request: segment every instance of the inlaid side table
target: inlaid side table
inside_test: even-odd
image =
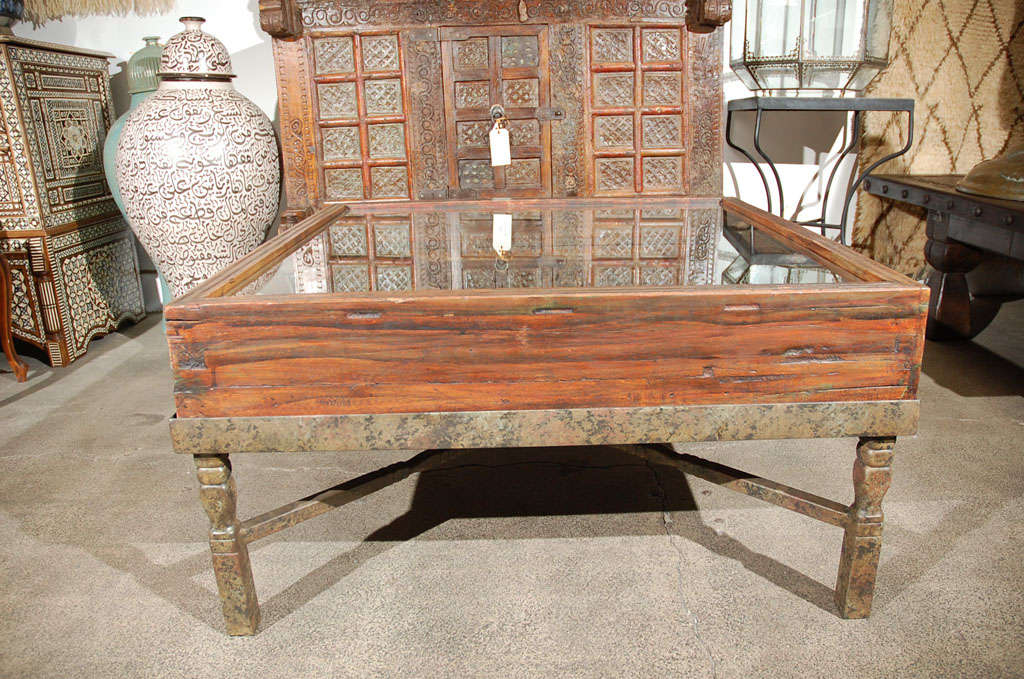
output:
[[[12,305],[14,301],[13,296],[13,283],[10,268],[4,253],[0,252],[0,344],[18,382],[23,382],[27,380],[27,365],[20,360],[15,351],[11,329]]]

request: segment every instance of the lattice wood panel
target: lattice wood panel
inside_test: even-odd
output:
[[[453,287],[474,288],[554,288],[577,287],[667,286],[682,284],[689,272],[713,270],[712,251],[706,251],[700,259],[687,250],[688,229],[686,213],[677,209],[602,209],[582,212],[539,211],[515,213],[511,254],[509,263],[497,262],[492,247],[492,214],[461,213],[450,216]]]
[[[588,183],[593,195],[680,194],[688,193],[685,142],[687,133],[684,91],[687,34],[681,26],[590,26],[587,41],[590,86],[586,104],[588,113]]]
[[[409,199],[411,181],[407,127],[409,110],[400,37],[397,33],[364,33],[312,37],[313,77],[320,139],[319,154],[322,192],[327,202],[368,199]]]
[[[499,196],[551,196],[551,133],[549,120],[540,120],[539,112],[548,108],[550,101],[547,28],[543,26],[503,26],[472,28],[446,28],[441,31],[446,120],[448,141],[450,186],[456,195]],[[512,165],[505,167],[491,168],[487,133],[491,129],[490,108],[496,104],[502,105],[510,122]]]
[[[332,289],[337,292],[356,292],[376,290],[393,292],[413,289],[416,279],[413,263],[414,233],[411,215],[342,218],[329,227],[329,257],[330,277]]]

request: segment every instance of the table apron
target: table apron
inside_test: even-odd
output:
[[[920,408],[918,399],[880,401],[710,405],[449,412],[209,418],[171,418],[170,427],[174,452],[196,455],[266,452],[289,452],[555,446],[773,439],[839,438],[849,436],[889,437],[916,434]]]

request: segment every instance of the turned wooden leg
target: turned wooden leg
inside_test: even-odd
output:
[[[835,600],[841,616],[845,618],[867,618],[870,614],[882,541],[883,515],[881,506],[883,498],[890,485],[892,473],[891,466],[895,438],[865,438],[859,439],[853,473],[855,497],[849,509],[842,549],[835,595]]]
[[[20,360],[14,348],[11,326],[11,305],[13,301],[13,294],[12,279],[9,266],[4,256],[0,253],[0,345],[7,359],[18,382],[23,382],[27,380],[27,365]]]
[[[927,329],[927,337],[932,340],[969,339],[981,332],[994,318],[1001,306],[1001,300],[982,297],[975,297],[971,294],[966,276],[984,260],[985,256],[981,251],[948,238],[950,215],[930,210],[927,223],[927,241],[925,249],[926,260],[935,270],[929,275],[927,283],[931,291]]]
[[[236,490],[228,455],[216,455],[208,456],[194,455],[200,487],[200,498],[204,508],[210,519],[210,541],[213,563],[227,631],[231,635],[253,635],[259,623],[260,613],[252,576],[247,546],[239,537],[239,527],[236,512]]]

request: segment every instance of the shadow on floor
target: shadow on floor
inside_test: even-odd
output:
[[[1024,396],[1024,369],[973,341],[929,342],[925,346],[922,370],[939,385],[961,396],[967,397]]]
[[[493,534],[494,523],[460,522],[458,539],[535,539],[616,535],[668,535],[697,544],[714,553],[736,561],[756,575],[833,614],[832,589],[720,533],[702,522],[688,478],[676,468],[660,464],[612,447],[581,447],[472,451],[428,451],[387,469],[413,470],[395,480],[417,473],[412,501],[405,512],[364,536],[357,546],[331,559],[261,603],[263,630],[278,623],[376,557],[409,540],[418,539],[453,519],[553,517],[604,515],[600,520],[575,522],[524,521],[503,525],[499,535]],[[167,565],[154,564],[140,550],[128,545],[82,546],[108,565],[133,575],[138,582],[197,620],[218,631],[223,628],[217,598],[194,581],[211,567],[206,551]],[[375,471],[342,484],[348,492],[370,483],[377,489],[392,484],[379,482],[389,471]],[[341,506],[357,497],[343,496],[331,504]],[[266,541],[288,540],[288,530]]]

